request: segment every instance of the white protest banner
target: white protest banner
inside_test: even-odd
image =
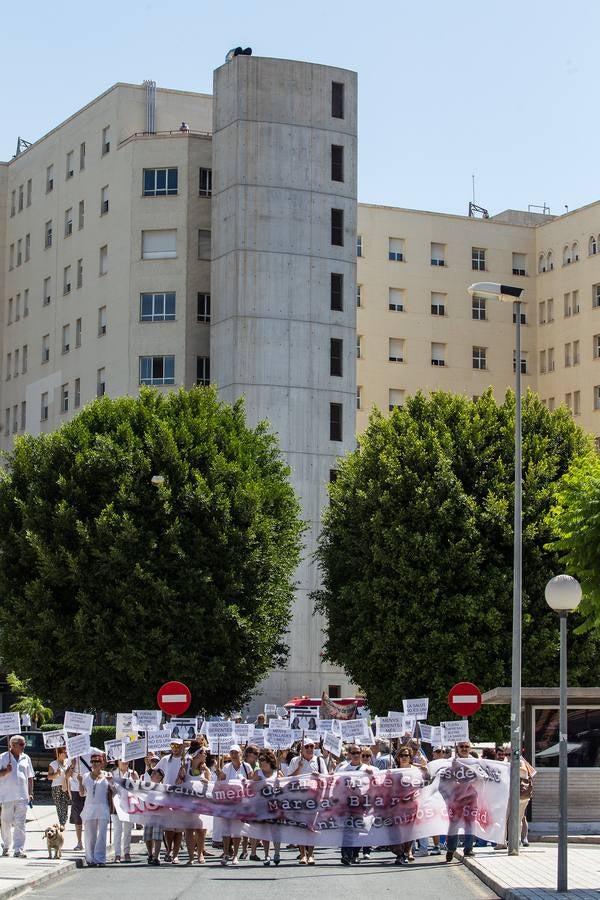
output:
[[[22,721],[22,727],[25,728],[31,728],[31,717],[28,713],[23,713],[21,717]]]
[[[339,720],[340,732],[342,740],[346,742],[353,740],[367,740],[368,736],[368,727],[365,719],[354,719],[352,720]]]
[[[163,751],[167,751],[170,749],[171,737],[168,730],[147,731],[146,735],[147,747],[148,753],[158,753]]]
[[[376,717],[376,732],[378,738],[386,738],[388,739],[401,737],[404,733],[404,715],[395,715],[397,716]]]
[[[265,717],[273,716],[273,717],[277,715],[277,704],[264,704],[264,713]]]
[[[21,729],[21,725],[20,714],[17,712],[0,713],[0,735],[12,735],[20,733]]]
[[[147,742],[145,737],[134,741],[123,743],[121,753],[120,759],[126,762],[145,757],[147,752]]]
[[[118,739],[113,739],[104,742],[105,753],[107,762],[114,762],[120,759],[122,747],[122,741]]]
[[[82,756],[87,756],[90,752],[90,737],[89,733],[80,733],[73,737],[67,739],[66,745],[67,747],[67,756],[72,759]]]
[[[119,739],[131,738],[137,734],[137,726],[134,720],[133,713],[129,712],[130,713],[117,713],[116,720],[116,738]]]
[[[274,750],[278,750],[289,749],[292,745],[293,741],[293,737],[291,729],[287,729],[287,731],[275,729],[274,731],[269,728],[265,730],[264,745]]]
[[[405,716],[414,716],[416,720],[426,720],[428,713],[429,698],[422,698],[420,699],[403,699],[404,712]]]
[[[207,724],[208,724],[206,719],[204,719],[199,730],[199,734],[202,735],[207,735]]]
[[[88,714],[69,711],[66,711],[64,718],[64,730],[69,732],[82,733],[91,733],[93,725],[94,717],[92,714]]]
[[[168,724],[171,736],[174,738],[180,738],[184,740],[193,740],[197,734],[197,717],[172,717]]]
[[[47,732],[43,732],[43,739],[44,747],[48,749],[54,749],[66,746],[67,735],[64,729]]]
[[[242,744],[246,744],[252,741],[255,731],[254,725],[249,723],[236,723],[234,726],[234,736],[237,743]]]
[[[330,731],[325,733],[323,741],[323,749],[330,752],[337,757],[340,758],[342,754],[342,738]]]
[[[162,715],[162,710],[133,710],[133,716],[136,723],[137,721],[137,728],[142,731],[157,730],[160,726]]]
[[[441,722],[442,735],[444,744],[449,744],[456,743],[460,741],[469,741],[469,723],[467,719],[464,720],[447,721]]]
[[[234,723],[228,720],[210,721],[207,724],[207,735],[209,738],[220,739],[225,743],[230,740],[233,744],[234,730]]]
[[[319,714],[319,707],[303,707],[294,709],[290,711],[290,724],[292,729],[305,730],[316,730],[318,726]]]

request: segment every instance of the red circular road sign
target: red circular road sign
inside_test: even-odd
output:
[[[467,716],[474,714],[479,710],[482,704],[482,697],[481,692],[475,684],[468,682],[460,682],[453,687],[450,692],[448,698],[448,703],[452,711],[458,715]]]
[[[176,681],[169,681],[160,688],[157,695],[157,703],[161,710],[168,715],[175,716],[181,715],[186,712],[191,703],[191,693],[188,687],[183,683]]]

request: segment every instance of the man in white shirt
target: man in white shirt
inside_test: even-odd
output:
[[[33,800],[33,792],[34,772],[30,758],[24,751],[26,742],[22,735],[14,735],[9,742],[9,750],[0,756],[0,801],[2,808],[0,824],[3,846],[2,856],[8,856],[12,845],[14,858],[26,858],[24,849],[26,837],[25,824],[28,803]]]

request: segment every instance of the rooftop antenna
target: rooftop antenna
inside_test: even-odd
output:
[[[485,219],[489,218],[489,214],[488,210],[480,206],[475,203],[475,175],[473,172],[472,177],[472,201],[469,202],[469,209],[468,214],[470,218],[475,218],[478,212],[481,216],[481,217]]]
[[[17,142],[17,147],[15,156],[18,156],[22,152],[27,149],[29,149],[32,145],[32,143],[26,140],[19,136]]]

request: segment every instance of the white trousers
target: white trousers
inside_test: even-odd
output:
[[[12,845],[13,852],[23,850],[25,846],[26,834],[25,828],[28,800],[23,799],[14,801],[6,801],[2,803],[2,807],[0,823],[2,841],[5,849],[10,850]]]
[[[106,864],[106,851],[108,820],[104,819],[86,819],[84,822],[84,839],[86,863]]]
[[[122,858],[126,855],[130,854],[131,839],[133,823],[121,821],[117,815],[113,813],[112,817],[113,833],[113,843],[115,855]]]

